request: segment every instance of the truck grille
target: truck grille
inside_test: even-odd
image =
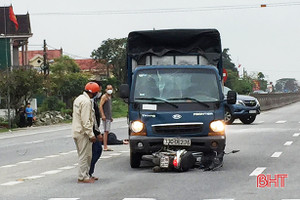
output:
[[[250,106],[251,107],[256,106],[256,104],[257,104],[255,100],[245,100],[244,103],[246,106]]]
[[[157,134],[183,134],[198,133],[202,131],[203,123],[171,123],[169,124],[160,124],[152,125],[153,132]]]

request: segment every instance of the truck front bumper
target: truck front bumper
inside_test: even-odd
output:
[[[191,146],[187,147],[183,145],[182,149],[186,149],[187,151],[206,152],[216,151],[217,152],[223,152],[225,148],[225,144],[226,138],[225,136],[207,136],[205,137],[189,137],[191,140]],[[159,151],[163,146],[163,137],[157,137],[135,136],[130,136],[130,148],[131,152],[145,154],[150,154]],[[213,141],[217,143],[217,146],[212,146]]]

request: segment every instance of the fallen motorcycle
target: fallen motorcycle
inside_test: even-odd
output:
[[[197,168],[202,169],[205,171],[216,170],[223,166],[223,158],[224,154],[230,154],[225,152],[222,154],[217,154],[217,152],[212,152],[208,153],[198,152],[187,151],[186,149],[172,149],[165,147],[159,151],[152,154],[152,156],[148,156],[144,157],[144,160],[148,160],[154,164],[153,171],[155,172],[172,171],[183,172],[187,171],[192,168]],[[229,153],[237,153],[240,150],[235,150]]]

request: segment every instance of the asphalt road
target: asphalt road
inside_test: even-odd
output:
[[[45,127],[27,128],[16,132],[0,134],[0,200],[17,200],[21,199],[32,200],[87,200],[91,199],[110,200],[178,200],[189,199],[193,200],[234,199],[260,199],[264,200],[300,199],[299,147],[300,139],[300,102],[285,107],[265,112],[258,116],[255,122],[250,125],[244,125],[238,121],[226,127],[227,139],[226,153],[237,149],[241,152],[225,155],[224,166],[219,170],[205,172],[199,169],[194,169],[184,173],[169,172],[165,173],[153,173],[151,163],[143,162],[141,169],[131,169],[129,163],[129,150],[128,145],[122,145],[110,146],[115,150],[111,152],[104,152],[97,164],[95,175],[101,179],[93,184],[77,184],[77,155],[71,133],[70,125],[60,125]],[[257,188],[257,175],[261,173],[273,177],[277,174],[287,174],[284,187],[276,188],[274,183],[271,187]],[[126,138],[128,129],[126,119],[117,119],[113,124],[113,130],[120,139]]]

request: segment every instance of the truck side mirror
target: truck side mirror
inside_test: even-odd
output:
[[[230,104],[235,104],[236,102],[237,97],[237,93],[234,91],[228,91],[227,96],[227,103]]]
[[[129,85],[127,84],[121,84],[120,89],[119,87],[120,96],[121,98],[126,99],[129,97]]]

